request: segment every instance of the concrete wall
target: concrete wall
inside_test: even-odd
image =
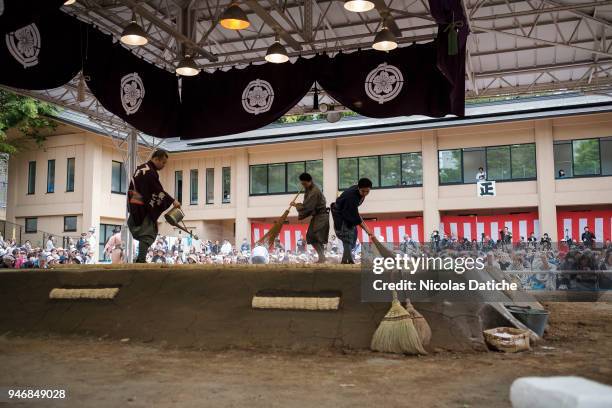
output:
[[[232,238],[237,242],[250,235],[250,224],[253,220],[272,219],[279,216],[286,208],[294,194],[249,196],[249,165],[322,159],[324,192],[330,203],[338,194],[338,158],[380,154],[421,152],[423,163],[423,186],[373,190],[361,209],[363,215],[392,216],[423,215],[426,233],[439,224],[440,214],[469,210],[475,212],[493,210],[538,208],[542,230],[556,239],[556,207],[583,207],[612,204],[612,177],[579,178],[555,180],[553,146],[555,140],[612,136],[612,114],[606,113],[538,120],[530,120],[429,130],[296,142],[192,152],[172,153],[167,168],[160,173],[161,179],[168,192],[174,194],[174,176],[177,169],[183,172],[183,207],[186,214],[185,223],[203,238],[215,239]],[[41,217],[38,228],[49,228],[51,233],[60,233],[64,215],[79,215],[79,230],[98,225],[102,219],[123,220],[125,212],[125,195],[110,193],[111,160],[124,161],[123,154],[109,139],[77,129],[64,126],[49,138],[42,149],[25,151],[12,157],[10,162],[7,220],[22,223],[25,216]],[[536,143],[537,180],[498,182],[496,198],[477,199],[474,185],[438,185],[438,149],[445,149],[504,145],[518,143]],[[76,157],[75,193],[65,193],[66,159]],[[56,193],[46,194],[46,160],[56,158]],[[37,183],[35,195],[27,195],[27,161],[37,160]],[[222,167],[231,167],[231,199],[229,203],[222,203]],[[206,204],[206,168],[214,168],[214,202]],[[198,169],[198,203],[190,205],[190,169]],[[146,159],[146,151],[141,151],[141,162]],[[162,224],[162,231],[171,232],[169,228]]]

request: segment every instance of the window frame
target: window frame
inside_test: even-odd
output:
[[[487,177],[486,181],[493,181],[501,183],[512,182],[533,181],[537,180],[538,175],[537,172],[537,154],[535,142],[531,143],[517,143],[511,144],[491,145],[476,147],[462,148],[440,149],[438,151],[438,185],[440,186],[476,184],[476,180],[468,183],[464,182],[465,178],[464,169],[464,149],[476,149],[480,148],[484,149],[485,157],[484,167]],[[534,177],[522,178],[514,178],[512,170],[512,146],[523,146],[525,145],[534,145],[534,156],[535,172]],[[487,164],[488,160],[488,148],[499,148],[501,147],[508,147],[509,151],[510,175],[510,179],[500,180],[489,180],[489,173]],[[455,150],[459,150],[461,154],[461,180],[463,181],[458,182],[442,183],[440,176],[440,165],[439,152],[446,151],[453,151]]]
[[[36,194],[36,189],[37,163],[34,159],[34,161],[29,161],[28,164],[28,176],[27,195],[32,195]]]
[[[56,160],[54,159],[49,159],[47,160],[48,164],[47,168],[46,189],[46,193],[49,194],[53,194],[55,191]],[[50,184],[51,174],[52,176],[52,185],[50,185]],[[52,187],[50,190],[50,186]]]
[[[285,162],[266,163],[254,164],[249,164],[249,196],[257,196],[280,195],[295,194],[300,190],[289,190],[289,184],[287,175],[288,165],[298,163],[302,163],[304,167],[304,173],[306,170],[306,162],[321,162],[321,166],[323,166],[323,159],[304,159],[306,160],[301,160]],[[276,192],[270,193],[269,190],[269,166],[284,165],[285,183],[284,187],[284,191],[280,192]],[[251,185],[252,187],[251,169],[255,166],[265,166],[266,170],[266,193],[252,193]],[[322,180],[316,184],[320,187],[322,187]]]
[[[198,169],[190,169],[189,188],[189,205],[198,205],[199,197],[199,173]],[[194,178],[195,174],[195,190],[193,185]],[[194,197],[194,192],[195,194],[195,200]]]
[[[76,165],[76,158],[74,157],[69,157],[71,158],[67,158],[66,181],[66,192],[73,192],[75,191]],[[70,176],[70,164],[72,161],[72,186],[73,187],[69,188]]]
[[[211,168],[206,168],[205,173],[205,204],[208,205],[213,205],[215,200],[214,197],[214,186],[215,168],[213,167]],[[209,190],[212,194],[211,195],[210,201],[209,198]],[[209,187],[209,179],[211,179],[211,184],[209,189]],[[209,177],[209,172],[211,175],[211,177]]]
[[[25,217],[24,220],[24,229],[26,234],[34,234],[38,232],[38,228],[37,230],[38,224],[38,217]],[[36,224],[36,228],[33,230],[29,230],[28,227],[28,220],[35,220]]]
[[[223,166],[222,169],[221,191],[222,197],[222,204],[227,204],[231,203],[231,166]],[[225,198],[224,184],[226,180],[226,176],[230,177],[229,178],[229,186],[228,199]],[[228,174],[225,173],[227,172]]]
[[[570,153],[571,160],[572,176],[566,176],[562,178],[558,178],[558,172],[555,172],[554,177],[555,181],[560,180],[580,178],[591,178],[608,177],[612,177],[612,174],[602,174],[602,157],[601,140],[610,138],[612,136],[604,136],[602,137],[590,137],[577,139],[557,140],[553,140],[553,160],[554,158],[554,149],[555,145],[559,145],[568,144],[571,146]],[[574,141],[583,141],[585,140],[597,140],[598,144],[599,154],[599,174],[581,175],[575,175],[574,158]]]
[[[128,187],[126,181],[126,177],[121,176],[126,174],[126,171],[124,162],[119,161],[115,160],[112,160],[111,167],[111,193],[113,194],[117,194],[126,195]],[[120,181],[119,187],[119,191],[115,191],[113,190],[112,179],[113,175],[112,174],[112,163],[119,163],[120,165],[119,177]],[[121,191],[125,187],[126,191]]]
[[[75,215],[71,215],[67,216],[64,216],[63,219],[64,219],[63,226],[63,232],[76,232],[78,228],[78,217]],[[75,224],[74,229],[66,229],[66,219],[69,218],[74,218],[75,222]]]
[[[378,187],[372,187],[371,190],[377,190],[394,189],[407,188],[422,187],[422,171],[421,174],[421,183],[417,184],[410,184],[404,185],[402,162],[402,155],[416,153],[421,155],[421,169],[422,167],[422,151],[414,151],[412,152],[408,152],[390,153],[375,155],[354,156],[338,157],[337,160],[337,179],[338,191],[343,191],[348,188],[340,188],[340,160],[345,159],[356,159],[357,165],[357,174],[358,182],[360,171],[360,158],[365,157],[369,158],[376,157],[378,161],[377,165],[378,167]],[[400,186],[382,186],[382,156],[399,156],[400,162]]]
[[[174,198],[182,204],[184,181],[183,175],[183,171],[181,170],[175,170],[174,175],[174,193],[175,197]],[[179,190],[178,183],[178,177],[180,174],[180,180],[181,184]]]

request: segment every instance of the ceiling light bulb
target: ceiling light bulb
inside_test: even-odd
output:
[[[266,61],[273,63],[286,63],[289,59],[287,52],[284,46],[277,40],[268,48],[265,58]]]
[[[133,17],[131,22],[127,25],[123,31],[120,39],[122,43],[132,46],[141,46],[147,44],[148,41],[146,33],[142,27],[136,23],[135,17]]]
[[[227,29],[236,30],[246,29],[251,25],[246,14],[236,3],[232,3],[222,14],[219,23],[220,21],[221,26]]]
[[[349,11],[354,12],[366,12],[372,10],[375,6],[373,2],[368,0],[346,0],[344,3],[344,8]]]
[[[387,28],[385,26],[375,37],[372,47],[376,50],[381,51],[390,51],[398,47],[396,36]]]
[[[176,74],[183,76],[194,76],[198,74],[200,70],[197,64],[191,56],[186,55],[179,63],[176,69]]]

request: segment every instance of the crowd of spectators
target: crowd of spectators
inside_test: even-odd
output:
[[[538,240],[533,233],[514,242],[507,228],[499,232],[499,238],[495,240],[483,235],[480,241],[461,239],[434,231],[427,243],[420,243],[407,236],[399,243],[384,243],[395,252],[415,255],[422,254],[444,257],[455,257],[478,256],[486,258],[488,267],[516,274],[525,288],[533,289],[597,289],[609,285],[593,274],[584,271],[612,271],[612,245],[609,240],[603,243],[596,243],[594,235],[586,227],[581,240],[577,242],[567,238],[559,243],[553,243],[546,233]],[[245,239],[239,246],[235,246],[228,240],[195,240],[190,237],[175,237],[160,235],[147,253],[147,261],[151,263],[178,264],[216,264],[281,263],[307,264],[316,262],[317,254],[303,239],[299,239],[294,248],[285,248],[278,238],[271,249],[258,245],[254,247]],[[28,240],[19,246],[13,239],[3,239],[0,235],[0,268],[44,268],[58,264],[93,264],[98,262],[95,228],[91,228],[77,239],[61,238],[62,247],[55,236],[48,236],[43,247],[33,247]],[[113,253],[117,260],[125,259],[124,247],[120,239],[120,231],[116,230],[105,247],[102,258],[110,259]],[[340,263],[343,251],[342,242],[333,235],[325,249],[326,263]],[[362,254],[362,245],[358,240],[352,255],[358,263]]]
[[[0,268],[43,268],[59,264],[93,264],[97,262],[96,252],[97,246],[97,242],[95,234],[95,228],[92,227],[88,232],[84,232],[78,239],[58,237],[51,235],[46,236],[44,240],[44,245],[40,246],[33,246],[30,240],[25,240],[22,244],[18,244],[15,239],[5,239],[0,234]]]

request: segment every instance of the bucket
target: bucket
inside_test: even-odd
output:
[[[523,306],[511,305],[506,307],[512,314],[516,318],[541,337],[543,336],[547,323],[549,315],[548,311],[541,309],[535,309],[528,306]]]

